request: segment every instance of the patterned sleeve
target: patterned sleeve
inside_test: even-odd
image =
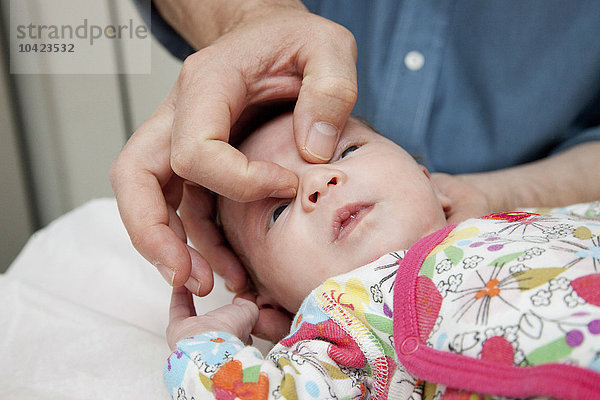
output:
[[[269,399],[273,398],[296,399],[308,399],[331,398],[346,399],[359,398],[366,393],[366,374],[358,369],[337,364],[328,353],[330,349],[330,343],[324,340],[313,339],[296,341],[289,347],[279,343],[265,359],[256,348],[244,345],[236,336],[223,332],[210,332],[180,341],[176,349],[167,360],[164,372],[164,378],[167,389],[173,399],[184,400],[212,398],[221,399]]]
[[[402,258],[403,252],[388,254],[370,264],[342,275],[328,279],[306,298],[295,317],[289,335],[278,343],[265,358],[256,348],[244,345],[238,338],[223,332],[206,333],[179,342],[176,351],[171,354],[165,366],[165,383],[173,399],[183,400],[212,398],[221,399],[280,399],[316,399],[331,398],[342,400],[365,398],[387,398],[391,383],[399,379],[393,342],[392,311],[392,288],[398,265]]]

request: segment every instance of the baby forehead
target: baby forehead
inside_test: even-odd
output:
[[[245,154],[249,160],[266,160],[275,162],[283,157],[287,159],[295,156],[300,160],[300,156],[297,149],[293,132],[292,118],[290,114],[279,117],[274,120],[267,123],[251,134],[239,147],[240,151]]]

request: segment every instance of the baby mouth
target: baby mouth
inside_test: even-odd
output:
[[[356,226],[357,226],[364,216],[368,214],[373,208],[373,204],[352,204],[337,210],[333,220],[333,242],[339,241],[349,235]]]

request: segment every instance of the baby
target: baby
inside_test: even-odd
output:
[[[451,399],[474,392],[513,397],[542,396],[585,399],[600,393],[600,221],[561,214],[500,213],[448,227],[446,216],[452,205],[432,182],[427,171],[406,152],[357,119],[351,117],[329,164],[309,164],[299,157],[291,132],[293,119],[288,112],[261,126],[239,148],[251,160],[266,160],[280,164],[299,175],[297,197],[240,203],[220,198],[219,207],[223,228],[228,240],[245,265],[259,294],[272,304],[296,314],[289,334],[264,357],[255,348],[243,345],[259,315],[255,304],[238,298],[233,304],[196,318],[190,296],[184,289],[174,289],[168,339],[176,348],[165,366],[165,381],[173,399],[223,398],[394,399]],[[582,205],[584,214],[595,212],[591,205]]]

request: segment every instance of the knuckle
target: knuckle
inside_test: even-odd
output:
[[[231,187],[231,191],[233,198],[237,201],[245,201],[249,199],[253,196],[252,184],[248,182],[249,183],[238,185],[236,185]]]
[[[199,77],[200,73],[199,70],[205,67],[216,60],[220,59],[223,55],[216,52],[215,46],[208,46],[186,57],[182,65],[178,78],[182,85],[194,80]]]
[[[121,153],[115,158],[111,164],[109,171],[109,179],[112,187],[115,192],[118,189],[124,179],[126,179],[128,168],[126,167],[127,163],[125,156]]]
[[[112,187],[114,191],[118,185],[120,168],[119,162],[119,158],[116,158],[111,164],[109,171],[109,179]]]
[[[250,196],[250,189],[245,184],[239,185],[231,186],[226,189],[227,197],[234,201],[239,202],[246,201]]]
[[[180,177],[187,179],[189,178],[194,160],[190,157],[190,153],[184,149],[184,146],[179,146],[172,148],[171,152],[170,161],[170,165],[173,172]]]
[[[159,242],[159,239],[154,233],[155,224],[149,224],[142,226],[129,226],[128,233],[132,246],[142,254],[152,254],[160,248],[159,246],[165,244]],[[143,214],[139,216],[139,221],[145,221],[149,219],[147,216]]]
[[[264,185],[268,183],[263,180],[264,178],[259,171],[250,172],[250,167],[243,175],[242,173],[240,181],[230,186],[231,191],[235,201],[239,201],[243,202],[256,200],[268,196],[264,193],[267,189]]]
[[[197,57],[197,53],[188,56],[183,62],[179,75],[180,80],[184,81],[184,82],[188,80],[193,74],[196,69],[197,61],[196,63]]]
[[[343,26],[337,24],[338,30],[337,36],[339,41],[351,51],[355,54],[357,53],[357,46],[355,37],[353,33],[349,30]]]
[[[115,190],[117,187],[131,169],[133,164],[132,160],[134,159],[132,150],[131,152],[132,143],[137,132],[137,130],[125,144],[118,155],[112,162],[110,166],[109,173],[110,183]]]
[[[252,313],[251,312],[246,305],[237,305],[236,318],[237,316],[236,321],[240,330],[243,330],[243,328],[249,325],[252,325],[253,319]]]
[[[146,234],[139,232],[129,232],[129,234],[130,240],[133,246],[136,250],[141,251],[144,246],[146,242],[145,237],[146,239]]]
[[[219,184],[220,194],[221,194],[230,199],[237,202],[242,202],[256,200],[256,194],[261,188],[262,182],[257,178],[256,173],[251,173],[252,165],[250,165],[244,170],[239,172],[236,178],[227,181],[224,179],[219,179]],[[214,164],[219,166],[219,163]]]
[[[325,76],[318,79],[315,83],[315,90],[320,94],[330,99],[347,107],[352,107],[356,100],[358,94],[358,90],[355,82],[346,78],[337,76],[335,77],[329,77]]]
[[[202,73],[200,71],[206,64],[207,59],[204,55],[205,48],[200,51],[190,55],[185,59],[180,70],[178,77],[177,82],[179,89],[183,89],[192,85],[193,85],[196,80],[201,77]]]
[[[354,34],[344,26],[331,21],[326,21],[327,23],[325,29],[320,29],[319,32],[325,40],[333,43],[344,52],[350,52],[356,60],[357,52],[357,46]]]

